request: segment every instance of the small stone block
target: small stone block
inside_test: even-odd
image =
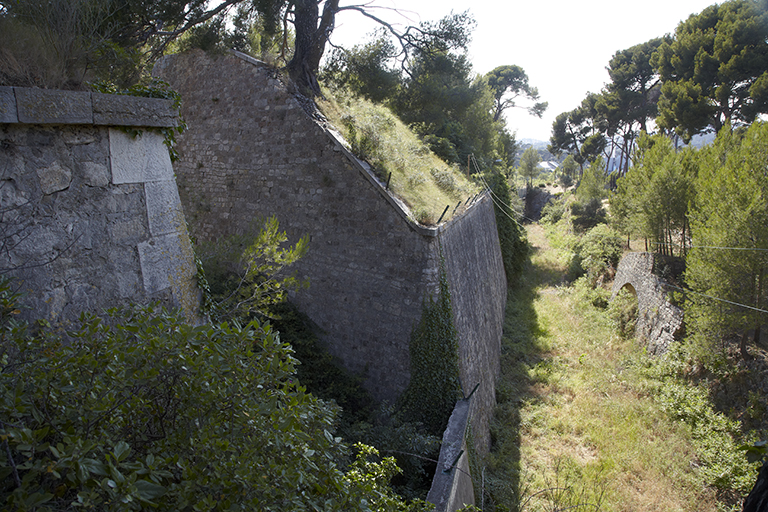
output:
[[[178,285],[191,278],[194,273],[194,264],[190,264],[188,255],[189,251],[185,251],[185,243],[180,235],[175,234],[154,238],[147,242],[143,242],[138,245],[140,262],[144,287],[146,293],[151,295]]]
[[[133,96],[93,93],[93,109],[94,125],[125,126],[172,127],[178,125],[178,117],[172,106],[172,101],[159,98],[146,98]]]
[[[4,87],[0,87],[0,123],[17,123],[18,120],[15,95],[12,87],[2,86]]]
[[[167,181],[145,183],[146,204],[151,236],[156,236],[182,232],[185,227],[185,220],[176,182],[172,180]]]
[[[144,183],[154,181],[165,181],[173,179],[173,170],[167,147],[161,134],[150,131],[146,131],[135,137],[121,130],[110,128],[109,133],[112,179],[113,184],[138,183]]]
[[[18,111],[18,119],[19,123],[36,124],[93,124],[93,115],[91,93],[87,92],[51,90],[28,88],[15,88]]]

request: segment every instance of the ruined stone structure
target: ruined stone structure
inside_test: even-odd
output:
[[[178,120],[170,101],[93,93],[0,87],[0,272],[14,279],[13,286],[24,292],[22,316],[28,320],[39,318],[65,324],[86,311],[99,313],[107,307],[158,300],[183,309],[191,321],[196,318],[200,299],[194,278],[196,271],[168,152],[161,135],[150,128],[175,126]],[[134,137],[125,127],[143,132]]]
[[[182,203],[194,235],[202,241],[251,231],[254,219],[275,214],[293,242],[306,234],[310,239],[308,254],[296,265],[299,275],[310,279],[310,289],[298,291],[291,299],[315,322],[328,349],[349,369],[364,376],[367,388],[380,400],[395,401],[409,381],[409,341],[411,330],[420,318],[422,301],[436,290],[439,262],[442,253],[452,295],[455,323],[460,335],[461,378],[467,395],[479,383],[469,411],[477,451],[486,453],[490,444],[489,425],[495,401],[506,285],[491,198],[482,195],[463,215],[437,227],[423,227],[411,221],[403,204],[389,194],[365,164],[350,154],[336,133],[282,82],[274,70],[242,54],[212,57],[198,51],[164,58],[155,68],[155,74],[168,81],[184,98],[182,113],[189,129],[179,138],[180,161],[175,165]]]
[[[662,354],[666,352],[672,342],[679,339],[682,334],[683,326],[683,310],[667,301],[667,289],[663,280],[653,274],[654,262],[654,254],[645,252],[633,252],[625,255],[618,266],[612,289],[612,300],[622,288],[626,288],[638,298],[638,320],[636,328],[636,335],[647,343],[648,352],[654,354]]]

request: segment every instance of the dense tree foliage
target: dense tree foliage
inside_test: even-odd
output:
[[[560,164],[557,169],[557,172],[560,176],[561,183],[569,185],[577,178],[578,174],[579,167],[572,155],[569,154]]]
[[[672,248],[678,246],[682,255],[688,235],[688,205],[693,196],[693,185],[696,175],[697,163],[695,150],[689,148],[676,152],[670,139],[662,135],[649,136],[644,134],[639,138],[633,166],[624,177],[618,179],[616,192],[611,197],[611,213],[617,228],[626,235],[640,235],[652,243],[652,250],[665,254],[672,254]]]
[[[416,131],[436,154],[446,161],[463,165],[473,156],[484,170],[499,165],[507,169],[513,166],[517,147],[514,135],[508,131],[501,116],[502,111],[515,105],[515,99],[522,95],[532,100],[538,98],[538,92],[530,86],[524,71],[517,66],[502,66],[484,77],[474,76],[466,51],[474,21],[465,13],[446,17],[437,24],[442,30],[425,30],[417,41],[393,38],[386,30],[380,31],[371,42],[348,49],[337,49],[323,70],[322,77],[332,87],[343,87],[355,93],[385,104]],[[539,115],[546,106],[543,102],[529,107],[532,113]],[[463,36],[446,39],[442,32]]]
[[[599,93],[589,93],[578,108],[561,114],[553,124],[550,142],[553,153],[565,152],[573,155],[581,166],[602,152],[608,159],[618,155],[618,165],[610,167],[621,175],[628,171],[635,142],[640,132],[658,130],[676,132],[687,143],[693,135],[709,130],[717,132],[725,125],[749,124],[760,114],[768,112],[768,11],[766,3],[753,0],[731,0],[714,5],[680,23],[673,36],[660,37],[615,53],[608,66],[610,81]]]
[[[524,229],[515,219],[511,202],[512,192],[506,177],[499,173],[493,172],[486,174],[486,182],[494,197],[494,209],[505,273],[509,285],[514,285],[521,274],[527,259],[529,248]]]
[[[607,143],[603,133],[605,129],[605,119],[598,115],[597,107],[600,96],[596,94],[590,94],[583,100],[581,105],[572,111],[561,113],[554,121],[548,149],[552,154],[559,156],[565,153],[571,154],[583,173],[585,163],[594,161],[603,151],[606,147]]]
[[[527,75],[521,67],[516,65],[504,65],[496,68],[486,75],[487,82],[493,93],[494,101],[493,120],[498,122],[504,111],[510,108],[518,107],[517,102],[518,98],[526,99],[533,104],[525,108],[533,115],[540,117],[548,106],[547,102],[538,102],[539,96],[538,89],[531,86]]]
[[[768,14],[764,6],[752,0],[731,0],[710,7],[680,23],[675,32],[674,40],[663,42],[651,60],[663,80],[662,95],[659,104],[659,117],[657,122],[661,128],[674,130],[686,140],[709,127],[718,133],[725,124],[751,123],[759,114],[768,112]]]
[[[658,96],[660,92],[660,78],[651,65],[651,57],[657,48],[664,42],[666,38],[657,38],[616,53],[610,61],[607,69],[611,80],[600,94],[596,109],[603,121],[604,135],[610,140],[610,156],[618,150],[620,158],[618,168],[619,174],[625,174],[629,166],[633,144],[639,133],[648,131],[648,122],[656,117]]]
[[[531,186],[534,178],[539,176],[541,169],[539,166],[541,159],[537,150],[532,147],[528,147],[522,154],[518,168],[519,174],[525,178],[528,186]]]
[[[687,322],[694,336],[708,349],[721,340],[739,335],[742,354],[747,355],[747,342],[751,331],[757,341],[762,325],[766,323],[766,311],[768,304],[768,287],[765,282],[768,269],[768,152],[768,125],[759,121],[753,124],[743,135],[732,133],[727,124],[720,132],[713,146],[703,152],[700,162],[695,198],[690,216],[692,244],[687,260],[686,283],[695,293],[687,297]]]

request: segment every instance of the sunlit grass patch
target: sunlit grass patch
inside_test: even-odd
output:
[[[481,190],[458,166],[446,163],[432,153],[429,149],[416,135],[385,107],[347,93],[334,97],[332,91],[326,91],[326,99],[318,101],[319,106],[332,124],[342,133],[352,153],[368,163],[380,181],[388,184],[388,189],[409,207],[413,219],[421,224],[430,225],[437,223],[444,211],[443,222],[461,211],[468,201]]]
[[[697,440],[696,431],[670,413],[670,406],[659,399],[667,384],[662,372],[653,370],[655,363],[635,340],[620,336],[614,319],[606,308],[598,308],[582,283],[564,286],[551,277],[566,266],[552,249],[541,228],[533,225],[528,231],[529,239],[537,248],[521,288],[510,294],[504,334],[501,391],[493,429],[494,445],[490,463],[489,500],[495,507],[485,510],[560,510],[581,504],[576,510],[626,511],[673,511],[728,510],[728,505],[718,499],[710,469],[698,466],[708,454],[718,450],[735,453],[725,437],[714,438],[712,451]],[[569,492],[555,492],[559,485]]]

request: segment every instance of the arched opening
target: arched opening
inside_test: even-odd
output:
[[[629,338],[634,337],[638,320],[639,312],[637,294],[634,286],[630,283],[625,283],[610,303],[610,309],[611,315],[616,323],[620,335],[624,338]]]

